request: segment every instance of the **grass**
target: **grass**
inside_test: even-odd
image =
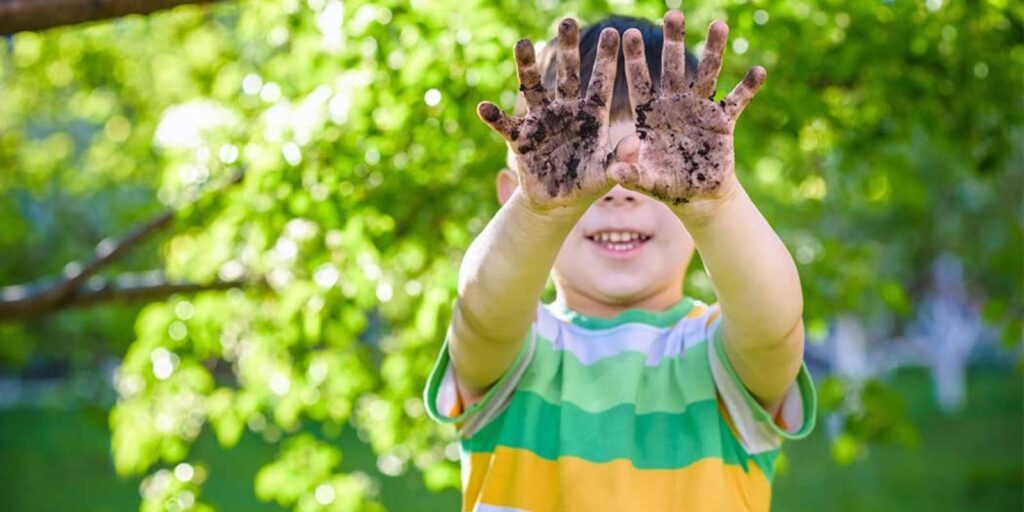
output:
[[[96,408],[71,411],[24,409],[0,412],[0,511],[65,512],[96,512],[138,510],[140,477],[120,478],[115,474],[110,455],[106,411]],[[283,511],[277,504],[259,502],[253,491],[254,478],[260,468],[273,460],[277,448],[251,433],[244,435],[237,446],[226,450],[220,447],[213,436],[207,433],[200,437],[193,449],[189,461],[206,463],[212,477],[203,487],[201,498],[221,511]],[[420,473],[411,473],[395,478],[382,475],[376,470],[375,455],[350,432],[342,435],[338,443],[343,451],[342,470],[362,470],[380,479],[382,500],[390,511],[450,511],[458,509],[461,496],[454,490],[433,494],[425,490]]]
[[[847,466],[839,466],[832,462],[827,437],[821,425],[809,439],[787,445],[788,471],[776,477],[773,511],[839,511],[848,512],[955,511],[1018,512],[1024,509],[1024,409],[1021,375],[1007,370],[976,369],[969,377],[968,402],[964,411],[950,417],[937,410],[931,399],[931,386],[928,374],[920,370],[904,371],[894,376],[890,382],[907,403],[909,413],[920,434],[920,444],[915,448],[888,445],[872,447],[866,458]]]
[[[777,476],[773,510],[857,512],[878,511],[1024,511],[1024,405],[1020,375],[1004,370],[978,370],[971,373],[968,405],[962,413],[946,417],[932,405],[928,374],[917,369],[896,374],[890,382],[908,402],[910,415],[920,431],[921,443],[915,450],[899,446],[874,446],[866,458],[844,467],[833,462],[824,428],[819,428],[809,439],[787,445],[788,469]],[[97,512],[133,510],[138,508],[139,478],[119,479],[112,470],[105,411],[97,408],[66,411],[27,409],[0,411],[0,511],[68,511]],[[248,511],[279,510],[278,506],[257,501],[251,487],[256,471],[272,459],[276,448],[249,434],[232,450],[222,450],[210,436],[203,436],[195,446],[192,459],[206,462],[214,476],[205,486],[201,497],[223,511],[244,510]],[[392,512],[456,511],[460,498],[454,490],[434,495],[424,489],[420,475],[412,473],[394,479],[377,474],[373,455],[350,434],[341,438],[345,469],[361,469],[381,478],[382,499]]]

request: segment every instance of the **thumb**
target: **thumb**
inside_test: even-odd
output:
[[[615,149],[614,154],[615,161],[636,164],[639,154],[640,146],[640,138],[635,134],[631,134],[620,140]]]
[[[636,186],[640,178],[639,171],[636,165],[624,162],[615,162],[608,168],[608,175],[616,182],[628,188]]]

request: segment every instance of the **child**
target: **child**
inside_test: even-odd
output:
[[[768,511],[774,463],[783,438],[800,439],[813,429],[816,403],[812,382],[803,363],[802,293],[792,257],[735,178],[732,135],[737,117],[765,80],[765,69],[756,66],[720,103],[713,100],[728,29],[722,21],[711,24],[701,63],[684,51],[684,15],[672,10],[664,16],[664,32],[646,21],[614,17],[580,32],[574,19],[563,20],[549,54],[539,62],[529,41],[521,40],[514,49],[522,93],[518,115],[509,117],[488,101],[479,104],[478,115],[510,144],[510,168],[500,172],[496,181],[502,208],[473,243],[463,261],[451,325],[424,397],[433,419],[459,426],[464,511]],[[682,295],[683,278],[695,247],[699,251],[715,287],[719,304],[710,307]],[[558,296],[551,306],[538,303],[550,271]]]

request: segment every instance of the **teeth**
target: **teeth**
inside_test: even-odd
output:
[[[591,236],[591,239],[600,242],[608,242],[615,243],[639,241],[646,241],[649,237],[636,232],[601,232]]]

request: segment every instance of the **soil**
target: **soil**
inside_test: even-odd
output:
[[[593,157],[594,150],[598,145],[598,139],[602,127],[599,117],[599,108],[595,102],[588,100],[580,103],[559,103],[553,104],[530,115],[514,138],[519,142],[515,149],[526,166],[543,186],[550,198],[565,195],[573,189],[582,189],[582,166]]]
[[[654,179],[649,192],[663,201],[676,205],[687,203],[692,197],[709,195],[721,185],[731,154],[730,138],[727,131],[707,121],[723,115],[721,106],[702,99],[660,97],[636,107],[634,114],[637,133],[642,142],[640,158],[640,166],[647,169],[662,169],[671,171]]]

